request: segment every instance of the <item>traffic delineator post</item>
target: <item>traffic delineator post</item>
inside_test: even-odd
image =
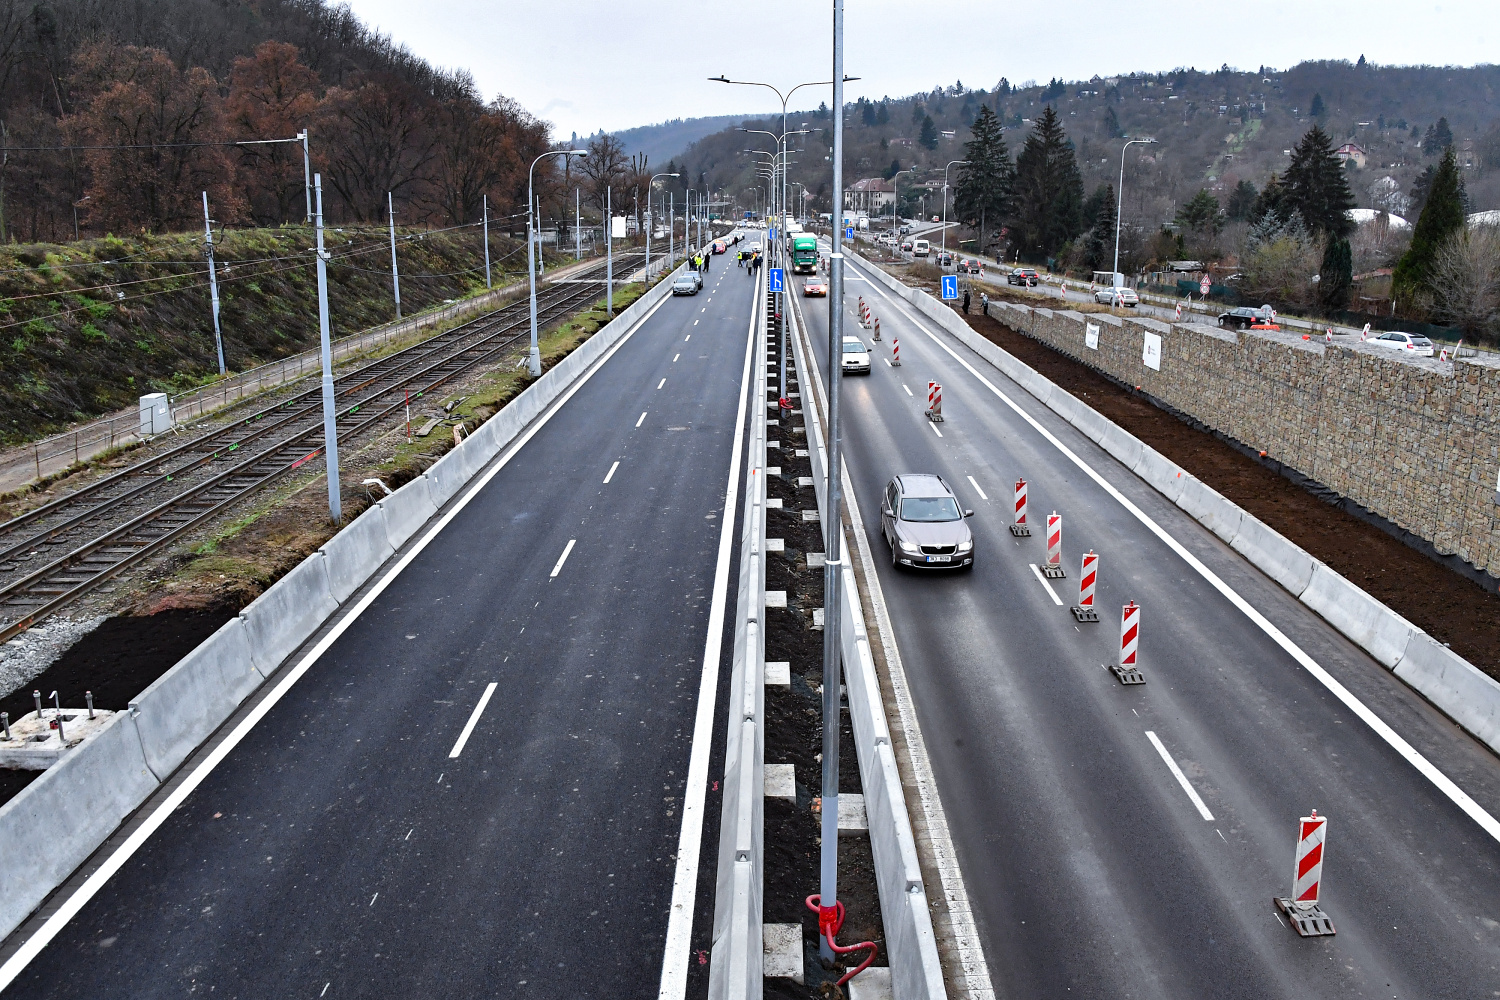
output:
[[[1062,522],[1061,516],[1055,512],[1047,516],[1046,529],[1047,552],[1042,571],[1047,578],[1056,579],[1065,578],[1065,572],[1061,563],[1061,544]]]
[[[942,386],[933,380],[928,382],[928,408],[925,415],[933,422],[943,422],[944,418],[942,414]]]
[[[892,343],[893,355],[891,362],[892,367],[897,367],[901,366],[901,362],[899,354],[899,338],[893,337]]]
[[[1119,662],[1109,668],[1123,685],[1137,685],[1145,683],[1145,679],[1139,668],[1138,653],[1140,608],[1131,601],[1122,607]]]
[[[1329,936],[1336,933],[1330,917],[1321,908],[1319,903],[1326,844],[1327,817],[1320,817],[1314,809],[1309,816],[1300,818],[1297,844],[1294,854],[1293,889],[1291,897],[1273,897],[1273,901],[1299,935],[1305,937]]]
[[[1096,623],[1100,620],[1094,606],[1095,593],[1098,565],[1098,556],[1091,551],[1082,555],[1079,604],[1070,609],[1077,621]]]
[[[873,317],[873,340],[877,342],[881,340],[880,333],[880,322],[878,317]]]
[[[1027,495],[1027,482],[1022,478],[1018,478],[1015,485],[1015,499],[1014,503],[1015,515],[1015,520],[1010,526],[1011,533],[1017,537],[1028,537],[1032,534],[1030,528],[1026,521]]]

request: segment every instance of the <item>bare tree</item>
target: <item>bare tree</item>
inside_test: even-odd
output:
[[[1432,264],[1428,283],[1432,291],[1432,311],[1436,318],[1452,324],[1470,335],[1493,337],[1500,329],[1500,226],[1480,226],[1457,232],[1441,245]]]
[[[622,143],[612,135],[602,134],[588,142],[588,155],[582,158],[579,168],[587,180],[582,186],[587,202],[602,210],[606,202],[606,190],[624,188],[624,179],[629,166]]]

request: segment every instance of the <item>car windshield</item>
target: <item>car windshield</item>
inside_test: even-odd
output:
[[[951,497],[933,497],[931,498],[912,498],[904,499],[901,504],[901,520],[914,522],[937,522],[959,520],[961,516],[955,500]]]
[[[864,344],[859,341],[845,341],[843,344],[843,352],[855,354],[862,353],[868,353]]]

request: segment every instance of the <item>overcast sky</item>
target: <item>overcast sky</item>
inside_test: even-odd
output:
[[[961,80],[969,87],[992,88],[1002,76],[1015,83],[1167,69],[1270,66],[1283,69],[1307,59],[1367,59],[1376,63],[1472,65],[1497,59],[1491,41],[1500,41],[1500,5],[1494,0],[1253,0],[1232,4],[1075,0],[1067,4],[999,3],[992,0],[846,0],[846,73],[864,78],[850,85],[846,98],[900,96]],[[472,0],[348,0],[357,15],[436,65],[470,70],[488,98],[503,93],[553,125],[555,139],[705,115],[764,113],[780,106],[769,90],[710,84],[705,78],[722,73],[786,86],[831,75],[831,3],[784,0],[667,2],[656,0],[555,0],[549,3]],[[792,106],[815,107],[822,94],[801,101],[810,88],[798,92]]]

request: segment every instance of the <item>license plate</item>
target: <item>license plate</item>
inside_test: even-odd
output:
[[[926,557],[926,561],[929,563],[947,563],[952,561],[952,556],[948,555],[931,555]]]

